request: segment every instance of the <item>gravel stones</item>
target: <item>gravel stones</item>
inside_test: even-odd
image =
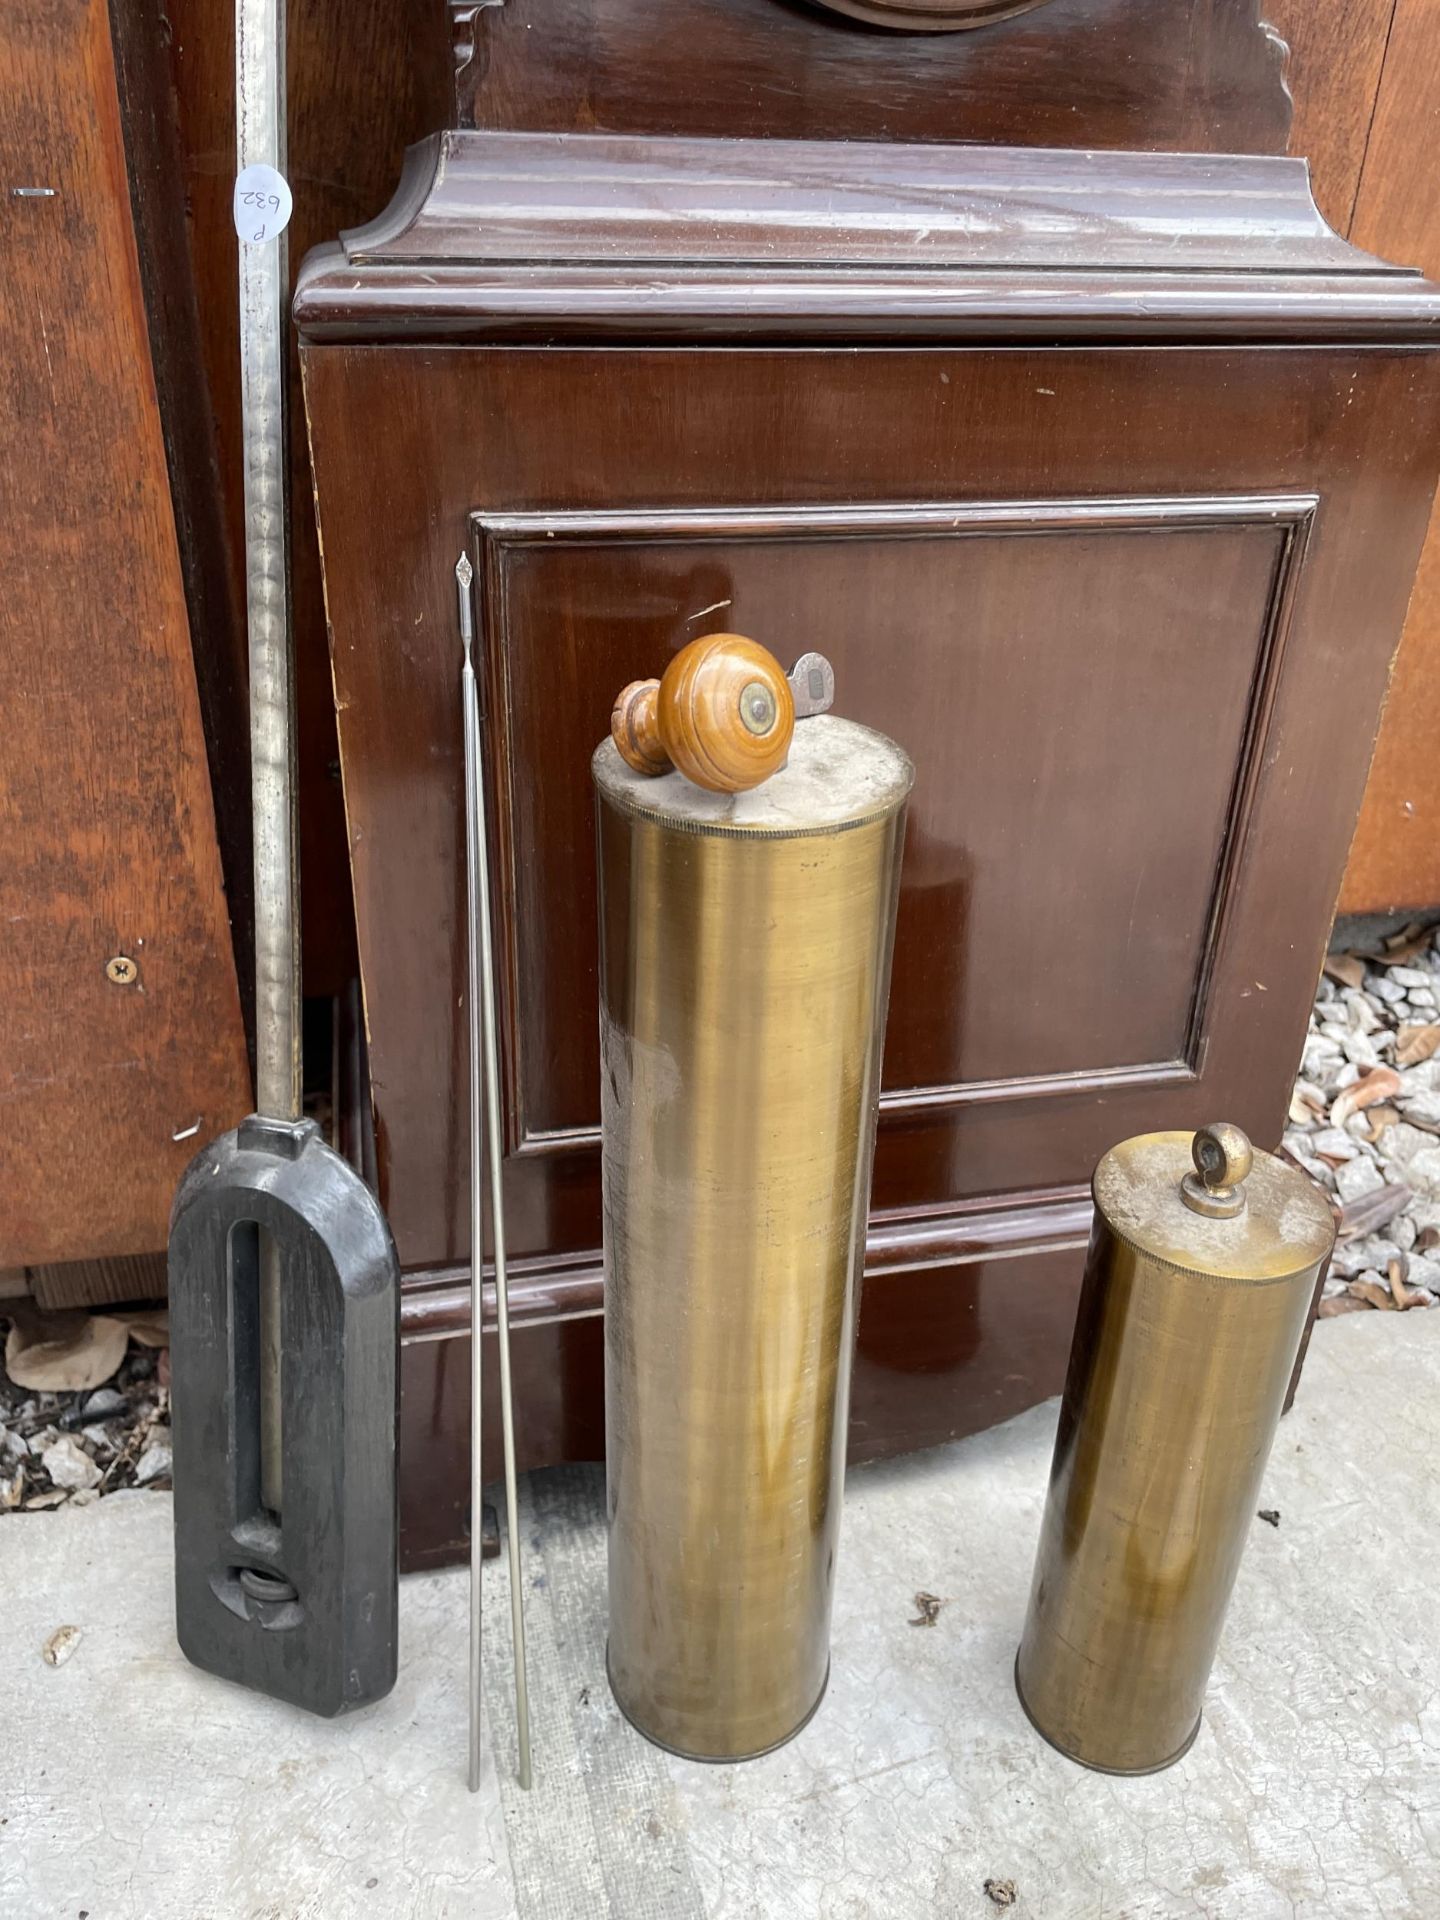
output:
[[[134,1479],[137,1486],[147,1485],[171,1474],[173,1461],[172,1450],[168,1441],[152,1440],[144,1449],[135,1466]]]
[[[1310,1021],[1283,1146],[1287,1156],[1335,1197],[1341,1209],[1340,1237],[1327,1282],[1327,1306],[1333,1313],[1367,1306],[1397,1309],[1440,1304],[1440,969],[1440,929],[1411,926],[1375,954],[1335,953],[1328,957]]]
[[[143,1342],[163,1325],[152,1311],[142,1333],[132,1333],[130,1347],[112,1358],[112,1380],[71,1389],[37,1390],[25,1388],[0,1364],[0,1517],[15,1511],[34,1512],[85,1504],[111,1492],[134,1486],[169,1488],[171,1475],[168,1390],[157,1378],[157,1351]],[[29,1364],[52,1353],[60,1379],[76,1355],[93,1357],[93,1341],[75,1313],[67,1314],[59,1327],[30,1303],[16,1303],[16,1316],[23,1311],[28,1335],[21,1358]]]
[[[61,1434],[41,1452],[40,1460],[54,1487],[74,1490],[96,1486],[101,1478],[101,1470],[85,1447],[73,1435]]]

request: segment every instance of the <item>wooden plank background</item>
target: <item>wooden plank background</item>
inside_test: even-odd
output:
[[[1342,893],[1342,912],[1418,907],[1440,903],[1440,518],[1432,520],[1393,677],[1375,759]],[[1440,276],[1440,199],[1435,180],[1437,143],[1440,139],[1440,7],[1432,0],[1397,0],[1351,230],[1356,244]]]
[[[132,223],[109,21],[104,0],[33,0],[0,9],[0,70],[6,78],[0,149],[6,271],[0,278],[0,409],[8,440],[0,475],[0,703],[6,722],[0,826],[0,1268],[144,1252],[164,1247],[174,1183],[198,1144],[242,1116],[250,1104],[249,1075],[186,609]]]

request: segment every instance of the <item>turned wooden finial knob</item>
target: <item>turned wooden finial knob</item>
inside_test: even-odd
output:
[[[690,642],[671,662],[662,680],[630,683],[617,698],[612,714],[612,736],[623,758],[638,773],[658,776],[672,765],[694,783],[713,792],[738,792],[757,786],[785,765],[794,731],[795,706],[792,688],[777,660],[758,643],[737,634],[715,634]]]
[[[658,728],[658,696],[661,684],[658,679],[630,682],[616,698],[611,717],[611,734],[621,755],[636,772],[656,777],[669,770],[672,763],[660,740]]]

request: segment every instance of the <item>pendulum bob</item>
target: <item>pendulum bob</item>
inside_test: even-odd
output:
[[[324,1716],[345,1713],[381,1699],[395,1683],[398,1650],[397,1461],[399,1271],[394,1246],[379,1203],[354,1169],[323,1142],[312,1120],[289,1123],[253,1117],[196,1156],[178,1189],[170,1224],[169,1283],[172,1343],[177,1636],[188,1659],[207,1671]],[[280,1503],[275,1511],[264,1473],[263,1275],[267,1257],[279,1267]]]
[[[786,768],[752,792],[722,796],[671,773],[655,779],[633,770],[608,740],[593,758],[599,817],[610,1682],[622,1711],[650,1740],[687,1757],[719,1761],[758,1756],[792,1737],[816,1710],[826,1685],[854,1328],[862,1266],[905,805],[914,774],[906,756],[885,738],[848,721],[819,716],[796,727]]]
[[[1254,1154],[1240,1129],[1225,1126],[1129,1139],[1102,1158],[1094,1178],[1095,1220],[1064,1396],[1026,1626],[1015,1667],[1020,1700],[1039,1733],[1071,1758],[1100,1771],[1137,1775],[1164,1769],[1185,1754],[1198,1732],[1203,1697],[1319,1271],[1334,1245],[1334,1221],[1318,1188],[1272,1155]]]

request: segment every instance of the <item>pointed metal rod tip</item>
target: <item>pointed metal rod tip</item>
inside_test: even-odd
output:
[[[455,566],[460,634],[467,656],[475,638],[474,627],[473,603],[470,591],[474,577],[474,570],[468,555],[462,552]]]

